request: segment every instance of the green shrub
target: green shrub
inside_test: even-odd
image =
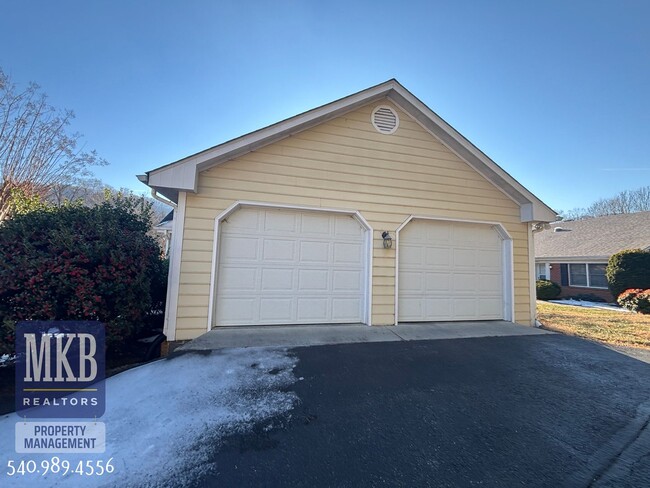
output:
[[[537,299],[544,300],[549,300],[557,298],[561,292],[561,287],[556,283],[549,280],[536,280],[536,293]]]
[[[625,250],[613,255],[609,260],[606,270],[606,274],[609,288],[614,297],[618,297],[624,291],[630,289],[646,289],[650,288],[650,252],[634,249],[636,250]]]
[[[0,323],[7,327],[19,320],[99,320],[106,324],[108,349],[119,348],[121,342],[136,335],[150,317],[153,309],[164,309],[163,281],[166,281],[166,271],[158,246],[153,238],[147,235],[150,227],[151,211],[150,204],[131,196],[119,196],[91,208],[76,204],[39,209],[4,222],[0,226]],[[0,340],[8,341],[12,334],[0,332]],[[0,349],[9,349],[11,345],[4,344]]]
[[[644,289],[627,289],[618,296],[617,301],[619,305],[628,310],[644,314],[650,314],[650,289],[642,290]]]
[[[0,318],[0,356],[6,354],[13,354],[15,351],[14,345],[15,343],[15,321],[8,319],[4,319]]]

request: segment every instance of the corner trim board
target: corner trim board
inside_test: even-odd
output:
[[[166,336],[168,341],[172,341],[176,340],[177,317],[180,282],[181,261],[184,232],[184,226],[186,203],[186,192],[179,192],[178,203],[174,216],[172,232],[172,241],[170,254],[169,275],[164,325],[163,332]]]

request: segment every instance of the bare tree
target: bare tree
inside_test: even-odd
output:
[[[82,135],[76,133],[69,134],[67,130],[74,115],[71,111],[55,109],[47,103],[46,95],[41,92],[38,85],[31,83],[24,89],[19,89],[0,68],[0,222],[10,217],[12,212],[12,196],[17,190],[24,196],[46,198],[56,185],[67,185],[76,179],[90,177],[91,173],[89,167],[106,164],[94,151],[86,152],[77,147]]]
[[[577,208],[567,211],[563,211],[559,213],[564,220],[578,220],[609,215],[639,212],[644,211],[650,211],[650,185],[633,190],[625,190],[610,198],[603,198],[596,201],[586,208]]]

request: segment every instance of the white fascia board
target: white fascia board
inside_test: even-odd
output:
[[[384,83],[317,108],[248,134],[166,166],[150,171],[148,185],[196,192],[197,188],[198,173],[228,160],[235,158],[271,143],[285,138],[353,110],[372,101],[383,97],[391,90],[398,86],[394,79]]]
[[[549,223],[557,220],[557,216],[555,212],[544,204],[540,204],[536,202],[531,202],[520,205],[520,216],[522,222],[538,222]]]
[[[521,206],[529,204],[531,208],[522,208],[521,216],[522,222],[538,221],[549,222],[556,220],[556,213],[535,196],[443,119],[407,90],[400,85],[396,85],[394,89],[395,94],[389,94],[388,98],[399,106],[446,146],[513,200]],[[412,106],[416,111],[409,110]]]
[[[148,180],[147,184],[151,187],[158,188],[167,188],[176,189],[182,191],[186,191],[195,192],[197,179],[196,176],[196,168],[191,164],[183,164],[178,166],[174,165],[150,172],[148,176]]]
[[[556,213],[537,198],[416,97],[394,80],[390,80],[386,82],[248,134],[166,166],[148,172],[148,184],[153,187],[175,189],[182,191],[196,192],[198,184],[198,173],[257,149],[265,145],[275,142],[339,116],[379,99],[386,97],[406,112],[417,122],[521,207],[521,222],[550,222],[556,220]]]

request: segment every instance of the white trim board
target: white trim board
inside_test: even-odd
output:
[[[522,222],[533,221],[550,222],[556,220],[556,213],[535,196],[445,121],[412,94],[394,78],[383,83],[232,140],[167,165],[149,171],[143,179],[150,186],[169,198],[173,199],[178,191],[189,191],[196,192],[198,188],[198,174],[213,167],[357,109],[368,104],[388,99],[421,125],[426,130],[482,175],[492,184],[520,205],[520,217]]]
[[[365,230],[366,252],[366,271],[364,311],[364,323],[372,326],[372,288],[373,254],[373,229],[363,216],[357,210],[308,206],[249,201],[236,201],[218,215],[215,219],[210,284],[207,327],[208,331],[216,326],[216,312],[215,308],[216,296],[216,287],[218,275],[220,223],[239,209],[247,207],[297,210],[300,211],[334,213],[353,216]]]
[[[401,230],[413,220],[422,220],[443,221],[489,225],[493,227],[502,239],[503,267],[503,292],[504,296],[503,313],[505,321],[514,322],[514,270],[513,245],[512,238],[505,227],[498,222],[450,218],[443,217],[416,215],[411,215],[397,228],[395,242],[396,249],[395,266],[394,325],[398,325],[399,321],[399,256],[400,250],[399,237]]]
[[[174,215],[171,242],[166,304],[163,332],[169,341],[176,341],[176,332],[180,278],[181,258],[184,233],[184,226],[186,202],[186,192],[180,192],[178,198],[178,204]]]

